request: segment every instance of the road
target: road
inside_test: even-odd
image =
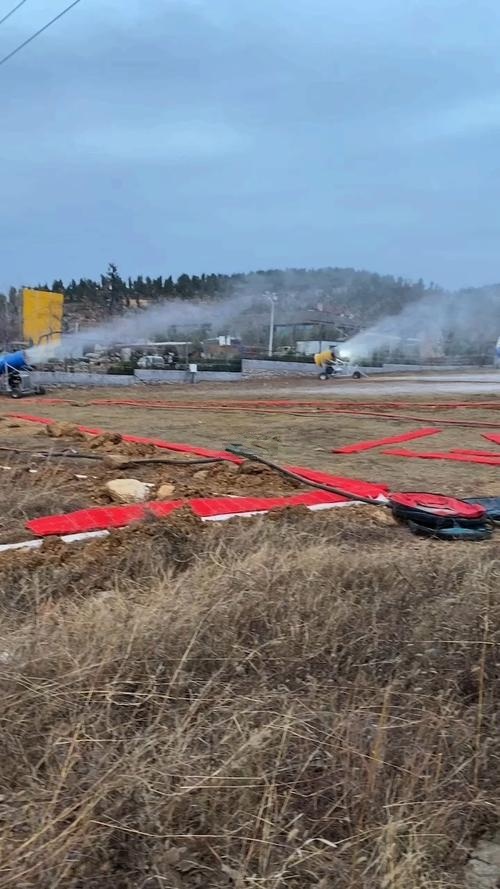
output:
[[[331,395],[333,388],[339,397],[350,397],[354,394],[366,396],[376,396],[390,394],[413,396],[430,395],[463,395],[500,394],[500,371],[489,373],[438,374],[430,376],[422,375],[388,376],[382,378],[375,376],[360,381],[350,380],[334,381],[321,384]],[[318,393],[319,384],[307,388],[309,394]]]
[[[220,397],[251,398],[295,397],[300,398],[312,396],[318,398],[324,397],[330,399],[343,398],[352,399],[356,397],[371,398],[400,396],[417,397],[449,396],[500,395],[500,370],[491,372],[425,374],[389,375],[385,376],[375,375],[359,380],[338,377],[332,380],[322,382],[315,378],[263,378],[258,381],[248,380],[241,384],[219,387],[217,383],[216,390]],[[214,392],[214,384],[199,384],[195,388],[200,394],[207,387]]]

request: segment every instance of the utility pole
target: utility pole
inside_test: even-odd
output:
[[[276,293],[267,293],[266,295],[270,301],[271,306],[270,321],[269,333],[268,354],[269,357],[272,357],[273,353],[274,331],[275,309],[276,304],[278,299]]]

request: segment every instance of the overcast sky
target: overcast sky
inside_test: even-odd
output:
[[[339,265],[432,280],[451,287],[500,281],[500,19],[497,0],[84,0],[67,16],[0,69],[1,131],[0,286],[99,274],[112,259],[124,275],[226,272],[274,267]],[[65,6],[70,0],[30,0],[0,28],[0,54],[4,54]],[[0,19],[16,1],[0,0]]]

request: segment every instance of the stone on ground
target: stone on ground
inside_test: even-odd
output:
[[[173,495],[175,490],[175,486],[170,483],[163,483],[159,488],[156,495],[158,499],[162,500],[166,499],[170,499]]]
[[[136,479],[130,478],[126,479],[115,479],[107,482],[105,487],[112,500],[121,503],[127,503],[142,502],[148,499],[150,489],[148,485]]]

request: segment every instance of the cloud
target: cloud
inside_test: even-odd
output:
[[[500,27],[492,0],[477,0],[474,9],[463,0],[406,0],[207,0],[87,0],[0,70],[3,167],[0,174],[3,202],[8,209],[0,220],[0,284],[93,274],[112,257],[129,273],[234,270],[253,266],[340,264],[429,278],[452,285],[498,278],[496,242],[500,239],[496,167],[500,144],[495,86]],[[55,13],[52,0],[27,4],[0,32],[0,46],[6,51]]]
[[[403,130],[402,136],[410,141],[423,143],[428,142],[449,141],[459,139],[475,139],[488,133],[500,132],[500,92],[495,94],[483,96],[479,95],[451,106],[442,108],[429,115],[424,115]]]
[[[243,133],[226,124],[200,120],[188,121],[178,121],[174,120],[143,129],[124,124],[118,125],[112,124],[106,128],[86,131],[79,140],[76,147],[80,155],[91,155],[95,157],[117,159],[124,161],[156,162],[160,164],[176,161],[184,163],[223,157],[245,149],[247,141]]]

